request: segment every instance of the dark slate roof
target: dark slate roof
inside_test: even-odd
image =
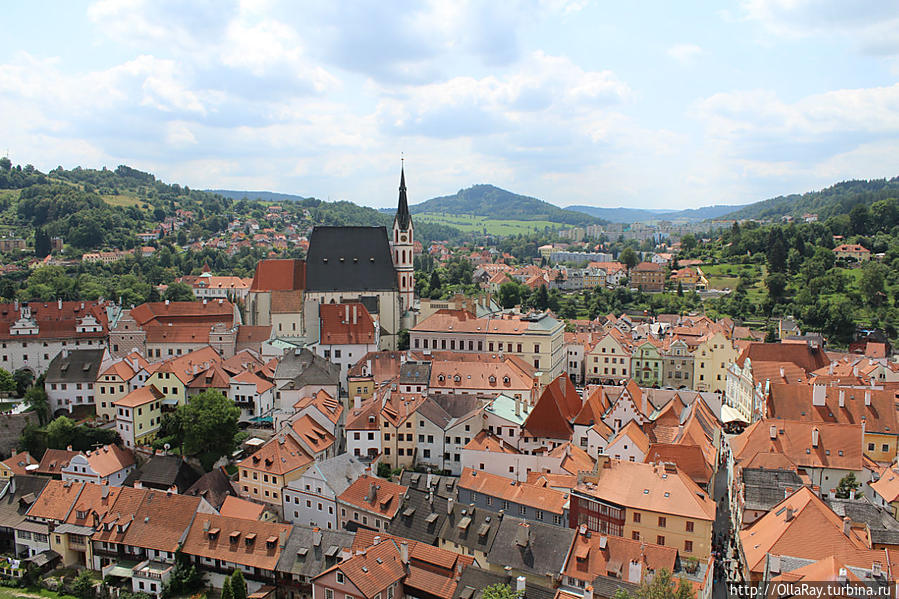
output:
[[[639,590],[639,585],[625,581],[605,576],[599,576],[594,580],[592,584],[594,591],[594,598],[599,599],[611,599],[615,594],[618,589],[622,589],[627,592],[632,597],[636,596],[635,591]]]
[[[516,579],[508,574],[503,574],[486,570],[473,565],[465,566],[457,584],[453,599],[482,599],[484,591],[487,587],[498,584],[504,584],[515,590]],[[552,599],[556,596],[554,590],[526,581],[524,599]]]
[[[445,430],[452,420],[452,418],[446,410],[439,404],[435,400],[432,396],[428,396],[425,400],[417,409],[417,413],[422,417],[433,423],[440,429]]]
[[[486,554],[492,546],[499,527],[501,515],[484,509],[461,505],[455,503],[452,511],[447,517],[439,534],[440,539],[465,547],[470,550],[477,550]]]
[[[404,175],[404,169],[401,167],[401,177],[399,190],[398,207],[395,216],[395,221],[399,226],[400,230],[407,230],[411,221],[411,215],[408,207],[407,192]]]
[[[429,396],[453,419],[459,419],[480,408],[485,403],[478,396],[470,394],[430,394]]]
[[[201,475],[181,457],[172,455],[166,456],[154,455],[141,467],[132,471],[124,482],[124,486],[133,486],[139,481],[143,487],[161,490],[167,490],[175,486],[179,495],[183,493],[199,480]]]
[[[398,284],[385,227],[341,227],[317,226],[313,230],[309,240],[309,248],[306,260],[307,266],[306,291],[397,291]]]
[[[323,530],[294,524],[275,570],[282,573],[312,578],[340,561],[340,549],[348,549],[352,546],[354,534],[346,531]]]
[[[406,494],[397,516],[389,523],[388,530],[390,534],[419,541],[431,545],[435,545],[439,534],[447,517],[447,499],[414,489],[409,489]]]
[[[222,468],[217,468],[203,475],[183,494],[202,497],[217,510],[219,510],[228,496],[236,496],[238,495],[229,478]]]
[[[745,501],[744,508],[755,510],[768,510],[782,501],[787,495],[787,489],[797,490],[804,485],[796,472],[785,470],[775,470],[748,468],[742,471]]]
[[[50,480],[48,477],[25,475],[18,475],[9,480],[9,489],[0,499],[0,528],[16,528],[25,518],[25,514]]]
[[[399,384],[423,385],[427,386],[430,380],[431,362],[406,362],[400,366]]]
[[[496,566],[512,568],[521,572],[538,576],[545,576],[562,571],[570,547],[576,533],[574,529],[563,528],[535,521],[528,521],[506,515],[501,520],[498,531],[487,556],[488,562]]]
[[[275,379],[292,379],[280,388],[285,389],[297,389],[307,385],[337,385],[339,381],[340,368],[307,349],[303,349],[298,352],[287,352],[281,359],[275,371]]]
[[[45,380],[49,382],[95,382],[103,358],[104,350],[100,349],[92,349],[90,350],[72,350],[59,352],[50,363],[47,370]]]
[[[831,509],[840,517],[849,517],[853,523],[863,523],[868,525],[872,538],[872,542],[890,544],[896,544],[895,541],[891,543],[886,541],[875,541],[875,536],[884,539],[899,539],[899,523],[888,510],[870,503],[867,499],[854,500],[848,499],[837,499],[833,498],[825,500]]]
[[[435,495],[444,498],[457,498],[457,477],[410,471],[402,471],[400,478],[400,484],[419,491],[426,493],[432,488]]]

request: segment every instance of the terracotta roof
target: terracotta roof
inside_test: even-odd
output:
[[[265,509],[263,505],[245,500],[234,496],[227,496],[219,509],[220,515],[225,517],[249,520],[259,520]]]
[[[676,464],[677,468],[686,474],[699,485],[708,485],[714,472],[706,460],[701,448],[695,445],[688,445],[665,443],[653,443],[645,455],[645,463],[661,463],[668,462]]]
[[[406,576],[406,568],[402,561],[398,545],[392,539],[371,547],[360,553],[324,571],[315,578],[318,578],[333,571],[338,570],[355,586],[364,597],[372,597]]]
[[[295,412],[299,412],[308,407],[313,406],[331,421],[336,424],[339,420],[344,409],[343,404],[332,397],[325,390],[320,390],[313,395],[303,397],[294,404],[293,408]]]
[[[14,454],[5,460],[3,460],[3,464],[11,471],[13,475],[20,475],[31,474],[26,470],[26,466],[31,465],[38,464],[38,461],[33,458],[28,451],[25,451]]]
[[[599,483],[590,487],[582,483],[576,488],[579,492],[634,509],[671,514],[703,520],[714,520],[716,511],[716,503],[685,474],[677,469],[642,463],[622,461],[611,459],[598,469]]]
[[[362,303],[356,302],[352,303],[332,304],[321,304],[318,309],[321,322],[320,337],[320,344],[326,345],[375,344],[375,324],[369,312]]]
[[[576,425],[593,426],[603,422],[602,417],[611,406],[613,404],[606,394],[603,386],[596,386],[588,389],[585,393],[587,396],[583,403],[582,407],[572,423]]]
[[[251,291],[301,290],[305,288],[305,264],[304,260],[286,259],[267,259],[257,263],[254,277],[251,286]]]
[[[403,496],[409,488],[407,487],[368,475],[364,475],[356,480],[337,497],[338,501],[345,503],[388,518],[393,518],[400,508]]]
[[[274,571],[291,529],[290,525],[209,514],[197,514],[187,534],[182,551],[187,554],[244,565],[266,571]]]
[[[807,487],[802,487],[775,506],[765,515],[740,533],[745,559],[751,572],[758,573],[764,568],[766,554],[821,560],[832,556],[854,566],[869,567],[875,561],[882,560],[883,552],[876,552],[850,530],[850,534],[844,534],[843,520]]]
[[[41,518],[63,522],[67,519],[86,483],[57,480],[51,480],[36,499],[26,514],[31,518]]]
[[[237,344],[250,344],[261,343],[271,338],[272,325],[246,325],[242,324],[238,326]]]
[[[119,471],[135,464],[134,454],[129,450],[122,448],[114,444],[110,444],[88,452],[84,454],[91,468],[101,477],[106,477]]]
[[[159,391],[155,385],[151,384],[143,387],[138,388],[130,392],[120,399],[114,402],[113,405],[132,408],[143,405],[161,399],[165,396]]]
[[[206,346],[170,359],[163,362],[154,364],[155,372],[171,372],[185,385],[189,384],[200,371],[206,370],[212,366],[221,363],[221,356],[210,346]]]
[[[869,483],[870,487],[886,502],[891,503],[899,500],[899,469],[893,466],[888,466],[879,472],[879,478],[875,481]]]
[[[651,262],[641,262],[634,267],[631,271],[640,272],[659,272],[665,269],[662,265]]]
[[[582,471],[593,471],[595,460],[588,455],[585,451],[571,442],[567,442],[560,445],[551,450],[547,455],[551,457],[561,457],[560,468],[572,474],[576,474]]]
[[[325,451],[335,443],[335,438],[329,431],[325,429],[308,414],[290,422],[290,426],[293,431],[301,442],[314,454],[318,454]]]
[[[466,468],[462,473],[458,485],[460,489],[465,489],[499,498],[515,503],[532,507],[556,514],[563,514],[569,500],[567,493],[559,492],[547,487],[517,482],[506,477]]]
[[[598,576],[606,577],[611,575],[624,581],[638,584],[642,582],[642,576],[634,580],[629,574],[631,562],[637,562],[643,566],[635,572],[648,575],[648,570],[659,571],[664,568],[669,572],[673,572],[678,553],[676,548],[653,544],[612,535],[602,535],[596,532],[579,531],[574,538],[562,574],[591,584]]]
[[[759,343],[753,342],[740,352],[736,362],[742,368],[747,357],[751,359],[754,369],[757,362],[793,363],[807,372],[811,372],[829,364],[830,361],[823,350],[812,348],[804,343]]]
[[[734,459],[741,467],[759,453],[781,453],[793,463],[799,466],[851,470],[858,471],[862,470],[862,427],[857,425],[772,419],[758,421],[750,425],[740,435],[730,440]],[[817,447],[813,447],[813,431],[818,431],[818,440]],[[771,429],[775,429],[776,439],[771,439]]]
[[[304,291],[271,291],[271,305],[270,310],[272,314],[291,314],[303,312]]]
[[[114,375],[125,381],[130,380],[139,370],[148,367],[149,363],[140,353],[132,352],[126,356],[114,361],[105,368],[102,368],[98,374],[98,381],[102,380],[100,377],[107,375]]]
[[[481,430],[470,442],[462,448],[466,450],[494,452],[515,454],[520,453],[514,447],[495,435],[485,430]]]
[[[896,410],[897,392],[890,390],[848,388],[818,385],[800,385],[772,384],[767,404],[769,418],[815,422],[826,422],[850,424],[859,424],[864,422],[866,432],[872,432],[895,435],[899,435],[899,421]],[[814,406],[814,397],[816,392],[824,405]]]
[[[141,328],[154,325],[168,326],[168,323],[182,325],[210,325],[218,322],[233,323],[234,313],[234,306],[228,300],[216,300],[204,302],[197,301],[173,302],[148,302],[135,307],[129,313]]]
[[[95,523],[94,514],[102,519],[113,507],[122,488],[99,484],[85,483],[82,491],[75,502],[65,523],[93,527]]]
[[[582,400],[570,379],[566,374],[562,374],[546,386],[536,404],[528,416],[523,428],[529,436],[559,439],[570,439],[573,429],[573,422],[580,412],[583,405]]]
[[[346,430],[380,430],[380,416],[381,408],[380,401],[376,396],[359,408],[355,408],[348,414],[346,425]]]
[[[635,420],[631,420],[609,441],[609,445],[613,444],[626,437],[645,455],[649,451],[650,443],[649,439],[640,426]]]
[[[247,468],[271,474],[282,475],[306,468],[313,462],[313,458],[309,455],[298,441],[288,434],[280,434],[267,442],[252,455],[242,460],[236,465],[240,468]]]
[[[522,371],[515,363],[509,360],[487,362],[475,361],[448,361],[436,360],[432,363],[429,384],[431,388],[444,389],[458,389],[493,390],[499,392],[510,390],[530,390],[534,385],[534,381],[527,372]]]
[[[865,253],[869,253],[871,251],[858,244],[842,244],[833,248],[833,252],[837,253],[848,252],[856,253],[858,252]]]
[[[231,383],[250,384],[255,385],[256,391],[257,394],[261,394],[273,388],[275,384],[251,372],[244,371],[231,378]]]
[[[72,457],[81,453],[70,450],[47,449],[41,459],[39,467],[36,472],[40,474],[51,475],[59,475],[63,467],[68,465]]]
[[[192,379],[188,385],[188,389],[216,389],[221,390],[226,396],[229,389],[230,389],[231,377],[228,371],[220,364],[214,364],[209,367],[197,373]]]
[[[72,301],[65,301],[60,304],[56,302],[42,302],[30,301],[28,302],[0,304],[0,339],[8,340],[21,337],[10,334],[10,327],[21,317],[22,311],[27,307],[38,327],[38,335],[28,335],[27,339],[103,338],[108,334],[108,320],[105,308],[109,303]],[[77,332],[78,325],[86,316],[92,316],[101,327],[101,331]]]
[[[535,322],[527,320],[521,315],[504,314],[499,316],[490,316],[479,318],[473,314],[464,310],[457,310],[441,309],[436,312],[415,326],[411,331],[418,332],[428,332],[432,331],[444,333],[448,332],[482,334],[522,334],[535,328]]]

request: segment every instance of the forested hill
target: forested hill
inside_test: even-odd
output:
[[[480,184],[458,191],[455,195],[433,198],[410,207],[411,213],[438,213],[474,215],[497,219],[511,219],[527,221],[537,221],[542,220],[571,225],[605,224],[604,220],[581,213],[565,209],[535,198],[521,195],[487,184]]]
[[[698,208],[673,211],[669,210],[653,209],[625,208],[626,207],[611,208],[581,205],[566,206],[566,210],[581,212],[610,222],[621,223],[646,222],[663,220],[672,221],[699,221],[717,218],[736,210],[740,206],[731,206],[717,205]]]
[[[250,200],[258,200],[268,202],[277,202],[300,201],[311,199],[302,196],[291,194],[267,191],[251,191],[233,190],[215,189],[213,190],[205,190],[211,193],[220,195],[235,200],[247,199]]]
[[[830,217],[849,213],[856,204],[869,205],[878,200],[899,197],[899,176],[891,179],[856,180],[844,181],[819,191],[781,196],[752,204],[725,215],[729,219],[776,219],[788,215],[799,219],[805,214],[817,214],[820,221]]]

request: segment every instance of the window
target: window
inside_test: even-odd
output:
[[[887,444],[883,444],[882,447],[882,451],[884,452],[888,452],[889,450],[889,445]]]
[[[633,515],[633,522],[636,523],[640,523],[641,521],[641,514],[638,512],[634,512]]]
[[[562,523],[562,516],[560,515],[553,515],[553,524],[556,525],[561,525]]]
[[[686,524],[686,532],[693,532],[694,530],[694,522],[692,521],[687,521]]]
[[[873,443],[869,443],[868,446],[868,451],[875,451],[875,444]]]
[[[519,512],[521,515],[525,515],[526,513],[526,506],[522,505],[520,505],[519,508]]]
[[[662,516],[658,516],[658,526],[663,528],[666,527],[666,517]]]
[[[661,535],[658,535],[656,544],[664,546],[665,544],[665,537]]]
[[[325,589],[325,599],[334,599],[334,591],[331,589]]]
[[[693,542],[689,540],[685,540],[684,551],[687,552],[692,552],[693,550]]]
[[[639,541],[640,539],[640,532],[638,531],[633,531],[632,534],[632,539],[636,541]]]

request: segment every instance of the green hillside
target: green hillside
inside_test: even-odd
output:
[[[412,214],[427,213],[431,214],[468,215],[480,216],[491,219],[531,221],[547,221],[551,223],[582,226],[592,224],[605,224],[603,220],[578,212],[564,209],[536,198],[521,195],[487,184],[481,184],[460,190],[454,195],[434,198],[410,207]]]

